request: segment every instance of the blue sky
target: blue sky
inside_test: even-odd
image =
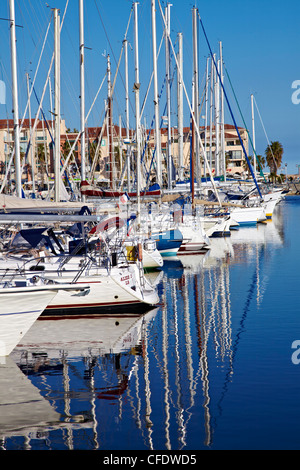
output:
[[[223,43],[223,58],[247,126],[251,132],[251,108],[250,95],[254,94],[263,125],[257,112],[255,117],[257,154],[263,154],[269,141],[279,140],[284,148],[283,164],[288,163],[288,173],[297,173],[296,165],[300,163],[300,104],[292,103],[292,83],[300,78],[300,30],[299,26],[300,2],[295,0],[273,1],[202,0],[196,3],[183,0],[173,0],[171,11],[171,33],[174,44],[179,31],[183,33],[184,47],[184,77],[186,88],[191,96],[192,62],[192,7],[197,5],[213,51],[217,53],[219,41]],[[16,16],[17,30],[17,46],[20,116],[22,118],[27,98],[26,83],[26,72],[34,76],[48,25],[51,19],[51,8],[60,8],[62,17],[67,4],[66,15],[61,37],[62,115],[68,127],[78,129],[80,125],[79,84],[79,45],[78,0],[51,0],[47,3],[42,0],[15,0]],[[105,53],[109,53],[112,61],[112,75],[114,76],[130,14],[132,4],[131,0],[85,0],[86,108],[88,112],[106,71]],[[146,93],[152,68],[151,29],[151,0],[139,0],[139,39],[141,98],[142,103]],[[12,117],[11,110],[9,29],[7,21],[0,20],[1,60],[0,77],[7,85],[6,105],[0,105],[1,119]],[[40,97],[47,74],[53,48],[53,27],[52,23],[38,74],[35,89]],[[117,124],[120,114],[125,120],[124,81],[124,61],[122,61],[116,84],[114,104],[114,120]],[[87,122],[89,126],[102,125],[104,105],[107,87],[105,82]],[[199,80],[203,81],[208,50],[203,34],[199,30]],[[131,125],[134,126],[134,97],[131,91],[134,80],[134,54],[131,48],[129,54],[130,77]],[[150,125],[153,114],[153,93],[151,88],[144,115],[146,125]],[[225,85],[238,124],[243,125],[227,79]],[[159,89],[164,80],[164,48],[158,65]],[[9,0],[1,0],[0,5],[0,18],[9,18]],[[157,2],[157,42],[159,45],[162,34],[162,22]],[[46,117],[50,119],[50,94],[47,90],[43,107]],[[128,32],[128,40],[133,48],[133,17]],[[31,97],[32,115],[37,108],[35,98]],[[172,101],[172,113],[176,113],[175,96]],[[185,124],[189,126],[189,115],[186,111]],[[233,123],[227,113],[227,123]],[[167,2],[161,2],[164,8]]]

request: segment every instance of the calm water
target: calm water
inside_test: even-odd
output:
[[[163,271],[152,275],[152,281],[157,282],[161,300],[160,307],[142,317],[56,321],[38,321],[6,363],[0,366],[0,425],[1,445],[3,449],[64,450],[162,450],[247,449],[300,449],[300,365],[296,363],[299,356],[291,344],[300,339],[299,277],[300,271],[300,198],[287,198],[276,210],[273,220],[254,228],[243,228],[233,232],[230,238],[213,240],[211,252],[206,256],[189,257],[166,262]]]

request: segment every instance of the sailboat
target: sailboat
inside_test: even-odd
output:
[[[127,312],[132,310],[145,311],[160,301],[156,291],[146,280],[141,260],[137,259],[131,262],[127,256],[126,247],[122,244],[109,246],[101,235],[93,234],[89,235],[88,239],[82,238],[73,239],[68,238],[64,241],[61,234],[59,239],[51,229],[40,228],[23,230],[17,233],[7,250],[1,257],[1,271],[7,275],[10,273],[18,275],[20,282],[29,276],[35,286],[44,282],[68,284],[72,283],[74,287],[84,285],[89,287],[88,296],[86,292],[78,294],[61,291],[48,305],[43,315],[82,314],[106,314],[117,311]],[[65,243],[69,243],[69,251],[65,251]]]

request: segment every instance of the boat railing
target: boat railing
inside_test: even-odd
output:
[[[0,273],[0,284],[2,288],[11,287],[15,282],[17,276],[20,276],[21,272],[19,270],[7,268],[7,269]]]

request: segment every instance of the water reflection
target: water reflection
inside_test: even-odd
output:
[[[162,305],[142,316],[100,318],[38,321],[11,355],[26,379],[37,390],[52,414],[63,423],[78,417],[79,423],[63,432],[59,429],[51,430],[47,438],[53,449],[142,449],[159,450],[197,449],[213,447],[214,438],[235,371],[235,362],[251,308],[260,309],[269,277],[270,263],[274,249],[282,247],[285,240],[280,210],[273,220],[253,228],[245,228],[232,232],[231,237],[212,240],[211,249],[204,255],[176,257],[167,261],[160,272],[150,274],[151,282],[157,283]],[[15,443],[9,433],[3,441],[3,447],[14,448]],[[20,448],[26,447],[24,440],[17,443]],[[39,442],[40,448],[46,448],[48,444]],[[49,419],[43,418],[41,424]]]
[[[68,422],[63,420],[61,415],[51,406],[50,402],[43,397],[38,388],[34,386],[30,380],[24,375],[11,357],[3,358],[0,367],[0,447],[2,450],[6,449],[6,443],[9,438],[21,438],[22,442],[22,449],[29,450],[32,448],[31,444],[32,440],[38,441],[42,439],[47,442],[50,432],[56,429],[62,429],[66,430],[77,426],[76,422],[80,422],[80,427],[89,425],[88,423],[84,423],[80,416],[70,416]]]

